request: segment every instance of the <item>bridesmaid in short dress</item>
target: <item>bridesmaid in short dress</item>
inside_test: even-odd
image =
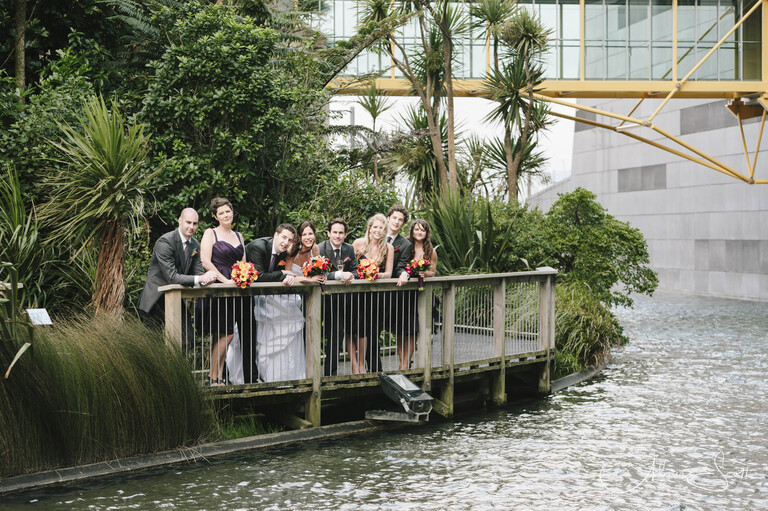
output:
[[[235,283],[231,278],[231,268],[233,264],[245,260],[245,247],[241,233],[232,230],[233,214],[232,205],[227,199],[216,198],[211,201],[211,210],[219,225],[215,228],[206,230],[201,241],[201,263],[206,270],[214,270],[218,272],[217,281],[223,283]],[[222,373],[228,345],[232,340],[234,332],[236,312],[239,304],[237,297],[226,297],[199,300],[198,312],[202,318],[202,330],[213,337],[209,377],[211,386],[220,386],[226,383]]]
[[[351,318],[351,331],[353,335],[347,339],[347,348],[350,355],[352,370],[352,374],[361,374],[365,372],[366,347],[369,339],[379,335],[381,328],[381,309],[378,298],[382,293],[372,292],[366,292],[353,294],[353,304]],[[386,218],[383,214],[377,213],[368,220],[365,238],[359,238],[353,242],[356,258],[373,260],[379,266],[379,279],[390,278],[393,270],[394,246],[386,241]],[[372,353],[370,357],[371,361],[377,360],[377,353]],[[382,368],[374,368],[369,366],[368,371],[378,371]],[[376,342],[372,341],[372,345],[379,346]]]

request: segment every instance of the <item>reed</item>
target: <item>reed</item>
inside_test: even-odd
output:
[[[89,463],[154,452],[197,443],[216,432],[216,423],[210,402],[204,397],[194,380],[187,361],[179,351],[165,344],[160,334],[148,330],[131,316],[119,321],[108,315],[92,319],[72,318],[52,328],[35,330],[32,353],[21,358],[6,380],[0,380],[0,476],[33,472],[51,468]],[[3,338],[2,362],[7,368],[6,357],[20,341]]]

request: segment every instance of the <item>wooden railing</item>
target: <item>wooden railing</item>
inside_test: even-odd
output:
[[[491,394],[494,402],[501,404],[506,401],[505,370],[529,360],[546,361],[539,383],[540,392],[549,392],[549,362],[554,345],[554,281],[557,271],[546,267],[527,272],[437,277],[425,279],[425,290],[415,293],[418,329],[413,368],[405,372],[428,392],[433,390],[433,380],[439,380],[435,410],[444,414],[452,414],[454,379],[473,372],[493,371]],[[292,294],[300,295],[304,319],[303,333],[306,374],[304,379],[235,386],[240,389],[247,388],[249,395],[289,388],[307,395],[304,409],[305,419],[314,425],[320,425],[320,410],[323,391],[352,384],[376,386],[375,378],[349,374],[349,360],[344,348],[340,349],[338,376],[323,373],[324,345],[323,334],[324,298],[317,284],[300,283],[290,287],[281,284],[256,282],[245,290],[221,283],[203,287],[165,286],[159,289],[165,292],[165,331],[168,341],[182,346],[182,330],[189,327],[192,302],[202,297],[213,298]],[[354,281],[348,286],[338,282],[327,282],[328,295],[343,293],[358,297],[361,292],[379,293],[398,291],[413,291],[417,286],[414,278],[404,287],[397,287],[393,278],[372,282]],[[381,347],[384,371],[398,370],[397,357],[392,346]],[[198,354],[205,340],[203,336],[195,335],[195,348]],[[203,363],[194,367],[204,377],[208,367]],[[395,336],[385,334],[380,338],[391,341]]]

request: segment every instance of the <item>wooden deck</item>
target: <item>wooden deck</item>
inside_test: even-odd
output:
[[[471,400],[501,405],[507,401],[507,395],[523,389],[529,392],[549,393],[549,368],[554,348],[554,279],[557,272],[549,267],[531,272],[427,278],[424,291],[417,294],[419,330],[412,369],[401,371],[435,398],[434,411],[448,417],[462,401]],[[160,289],[166,292],[166,333],[169,340],[181,345],[182,300],[204,296],[211,297],[294,293],[301,294],[305,319],[304,331],[307,377],[296,380],[210,387],[211,398],[221,402],[247,402],[249,407],[275,410],[288,417],[287,424],[297,428],[323,425],[323,414],[329,407],[347,406],[364,411],[366,407],[380,405],[382,395],[377,373],[350,374],[350,360],[342,351],[336,376],[323,376],[322,299],[319,286],[305,284],[291,288],[277,284],[256,283],[246,290],[223,285],[195,288],[168,285]],[[371,283],[355,282],[351,287],[333,283],[327,286],[329,293],[402,290],[415,287],[415,281],[402,288],[395,287],[392,279]],[[399,361],[394,346],[382,346],[380,350],[383,372],[397,371]]]

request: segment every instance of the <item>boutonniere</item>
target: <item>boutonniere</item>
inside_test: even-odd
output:
[[[343,263],[345,263],[351,260],[351,258],[350,257],[346,257],[343,261]]]
[[[280,267],[284,267],[286,264],[285,260],[280,260],[277,265]]]
[[[198,250],[196,249],[194,249],[190,257],[194,257],[198,254]]]
[[[394,252],[398,252],[402,249],[399,247],[395,247],[394,250]]]

